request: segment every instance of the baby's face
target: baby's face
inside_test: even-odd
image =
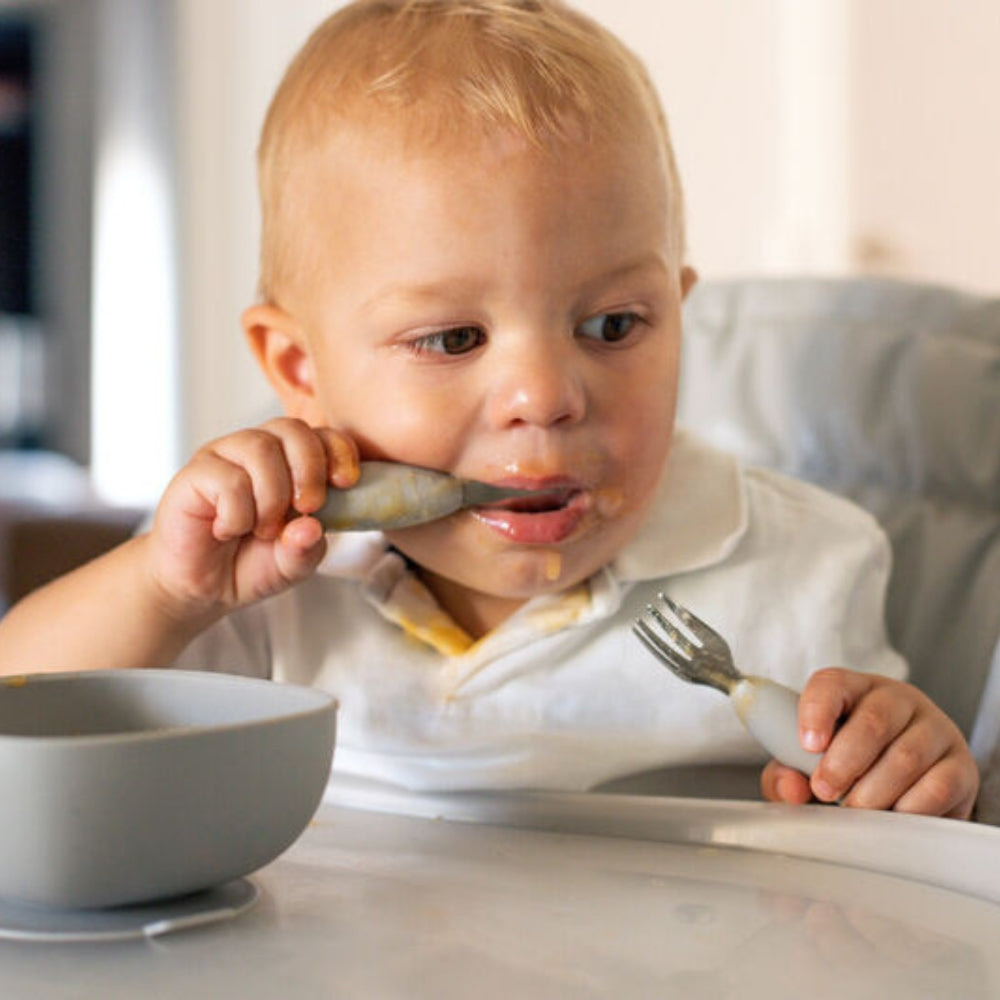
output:
[[[299,415],[350,432],[365,458],[389,458],[490,482],[550,491],[538,508],[469,511],[393,534],[392,542],[421,566],[433,588],[467,601],[514,606],[531,596],[582,580],[609,561],[637,530],[664,465],[674,420],[683,275],[668,251],[665,181],[652,141],[596,148],[570,146],[548,158],[513,139],[468,144],[445,152],[405,149],[381,131],[341,135],[312,179],[310,257],[318,263],[319,279],[296,298],[294,311],[310,349],[315,395]]]

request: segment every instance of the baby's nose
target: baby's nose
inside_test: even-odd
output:
[[[582,374],[574,362],[571,350],[554,344],[534,343],[530,346],[510,351],[502,358],[497,359],[491,373],[491,417],[496,426],[523,425],[548,426],[560,423],[572,423],[582,419],[586,408],[586,396]]]

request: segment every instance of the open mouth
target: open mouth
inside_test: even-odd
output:
[[[575,486],[552,486],[528,496],[507,499],[496,504],[475,508],[472,515],[481,523],[515,543],[553,545],[570,539],[586,518],[589,505],[587,492]]]
[[[505,500],[481,509],[492,510],[503,510],[515,513],[528,514],[536,514],[547,513],[561,510],[568,506],[580,491],[575,489],[567,488],[563,489],[555,489],[527,497],[521,497]]]

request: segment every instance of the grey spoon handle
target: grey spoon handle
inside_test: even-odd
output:
[[[397,463],[370,461],[361,463],[361,474],[357,483],[349,489],[329,489],[325,504],[314,515],[330,531],[390,530],[407,527],[439,519],[464,508],[499,502],[506,499],[536,495],[539,491],[512,489],[460,478],[435,470]]]

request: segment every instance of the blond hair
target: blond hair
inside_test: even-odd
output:
[[[610,141],[653,132],[657,139],[667,180],[670,246],[679,260],[683,253],[684,226],[681,188],[666,121],[658,97],[642,63],[614,34],[557,0],[355,0],[326,19],[313,33],[288,68],[266,115],[258,151],[262,223],[260,292],[265,301],[276,301],[278,291],[296,269],[294,237],[282,196],[306,150],[319,146],[339,121],[382,118],[424,139],[508,130],[542,149],[570,141]]]

